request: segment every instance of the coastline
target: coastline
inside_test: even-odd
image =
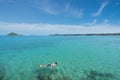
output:
[[[120,33],[97,33],[99,34],[95,33],[96,34],[93,33],[91,34],[51,34],[48,36],[120,36]]]

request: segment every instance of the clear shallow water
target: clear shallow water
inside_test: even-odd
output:
[[[9,37],[1,36],[0,39],[0,77],[2,80],[1,75],[4,76],[4,80],[40,80],[38,77],[41,72],[48,69],[48,73],[51,74],[52,78],[51,80],[98,80],[120,80],[120,37],[118,36],[64,36],[66,37],[60,36],[37,36]],[[46,64],[58,61],[58,65],[55,68],[43,69],[38,66],[41,64]],[[53,73],[49,73],[49,70],[52,70]],[[107,73],[108,74],[110,75],[108,77]],[[45,79],[43,80],[48,80],[46,79]]]

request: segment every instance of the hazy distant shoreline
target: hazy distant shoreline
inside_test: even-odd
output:
[[[46,36],[120,36],[120,33],[94,33],[90,34],[53,34],[43,35]],[[6,35],[0,35],[1,36],[44,36],[42,35],[27,35],[19,34],[12,32]]]
[[[120,33],[94,33],[92,34],[51,34],[48,36],[120,36]]]

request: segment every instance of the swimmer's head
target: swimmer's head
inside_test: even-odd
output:
[[[57,62],[54,63],[57,65]]]

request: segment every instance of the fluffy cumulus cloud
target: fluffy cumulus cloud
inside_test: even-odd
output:
[[[67,25],[51,24],[33,24],[17,23],[11,23],[1,22],[0,25],[1,26],[0,29],[0,34],[4,34],[3,35],[10,33],[8,32],[15,32],[27,35],[41,35],[56,34],[79,34],[94,33],[109,33],[113,32],[111,33],[119,32],[120,30],[120,28],[118,26],[114,26],[114,27],[107,24],[105,25],[106,24],[102,25],[103,24],[99,25],[88,26],[90,27],[86,26],[80,25]]]

